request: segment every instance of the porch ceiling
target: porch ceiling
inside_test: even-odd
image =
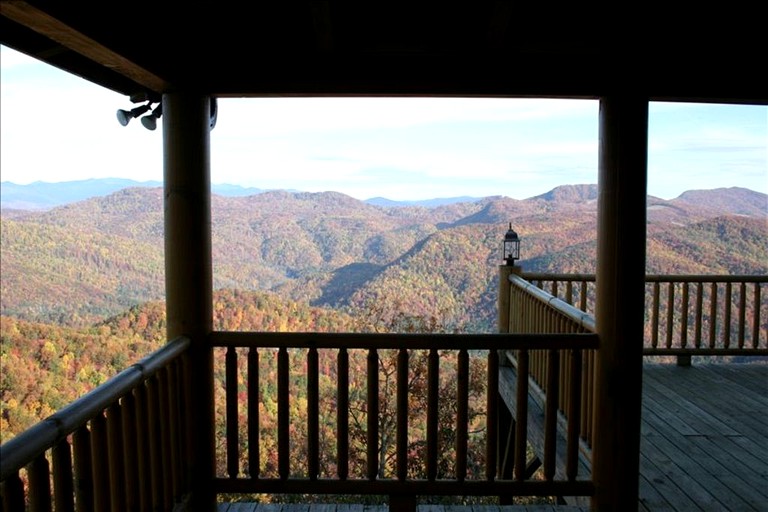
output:
[[[0,43],[128,96],[140,92],[160,93],[177,88],[192,88],[216,96],[309,95],[402,95],[592,97],[618,92],[637,92],[658,100],[768,103],[768,85],[763,71],[768,58],[764,24],[754,5],[739,1],[720,4],[712,11],[700,2],[688,10],[650,2],[614,2],[609,6],[572,1],[526,2],[518,0],[412,1],[382,1],[287,0],[272,2],[195,2],[47,0],[0,0]]]

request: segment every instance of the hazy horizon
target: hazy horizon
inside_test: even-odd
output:
[[[211,182],[264,189],[300,190],[310,192],[337,191],[362,200],[378,197],[401,201],[460,196],[485,197],[500,195],[520,199],[541,195],[560,185],[597,183],[599,101],[578,99],[468,98],[218,98],[218,121],[211,133]],[[124,128],[116,121],[116,110],[135,107],[127,98],[2,46],[0,130],[2,137],[2,180],[22,185],[37,181],[56,182],[112,177],[141,181],[162,181],[162,127],[148,132],[136,119]],[[648,195],[665,199],[673,199],[686,190],[740,187],[768,194],[768,106],[650,102],[649,111]]]

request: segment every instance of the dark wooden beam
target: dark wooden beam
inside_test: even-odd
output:
[[[67,48],[91,60],[132,80],[152,92],[161,93],[169,89],[169,84],[163,79],[131,61],[124,56],[106,47],[99,42],[84,34],[42,10],[25,1],[17,0],[2,0],[0,4],[0,14]]]

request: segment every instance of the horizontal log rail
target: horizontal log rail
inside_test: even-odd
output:
[[[595,348],[596,344],[592,336],[584,336],[577,333],[561,333],[557,336],[535,333],[501,334],[420,334],[408,333],[404,334],[386,333],[310,333],[217,331],[211,334],[212,345],[217,347],[250,348],[334,349],[389,350],[404,348],[415,350],[491,350],[536,349]]]
[[[768,275],[646,275],[645,355],[652,356],[670,355],[695,356],[768,356]],[[586,313],[594,314],[595,278],[594,274],[563,274],[523,273],[523,278]]]
[[[593,487],[588,475],[573,473],[559,480],[549,473],[539,481],[528,475],[511,478],[503,464],[514,450],[525,450],[526,436],[509,437],[509,425],[503,421],[509,414],[499,394],[500,355],[509,350],[542,352],[566,350],[577,354],[597,348],[597,337],[588,333],[546,334],[429,334],[213,332],[210,340],[224,366],[225,384],[220,396],[227,406],[216,427],[227,438],[214,487],[217,493],[386,494],[413,505],[417,495],[539,495],[592,495]],[[470,399],[470,380],[479,378],[468,369],[475,368],[481,362],[485,397]],[[277,397],[271,419],[266,417],[265,386],[276,386]],[[278,435],[274,445],[264,446],[259,434],[269,422]],[[455,365],[455,379],[446,385],[441,376],[446,360]],[[470,443],[479,430],[485,435],[482,443]],[[479,401],[483,408],[479,427],[475,408]],[[320,424],[332,430],[332,441],[320,430]],[[578,377],[579,371],[569,371],[564,374]],[[550,414],[546,421],[552,423],[558,418]],[[477,460],[484,461],[483,467],[472,466]],[[334,415],[319,413],[331,409]]]
[[[170,510],[185,491],[183,454],[184,410],[183,374],[187,371],[186,353],[190,343],[189,339],[179,337],[34,426],[18,435],[0,446],[0,487],[4,511],[47,510],[65,511],[80,510]]]

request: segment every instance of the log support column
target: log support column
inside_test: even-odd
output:
[[[635,96],[607,96],[600,99],[599,158],[599,186],[596,296],[596,328],[601,341],[597,359],[595,395],[595,430],[593,452],[593,474],[596,490],[591,510],[637,510],[638,502],[642,387],[646,218],[648,98]]]
[[[185,384],[186,424],[184,428],[188,437],[185,448],[186,474],[185,488],[190,491],[185,501],[189,510],[215,511],[215,496],[212,489],[214,474],[214,434],[212,349],[209,343],[209,335],[212,330],[212,288],[210,184],[210,97],[201,94],[176,92],[163,95],[164,193],[166,301],[167,315],[167,335],[170,340],[182,335],[191,338],[190,361]]]

